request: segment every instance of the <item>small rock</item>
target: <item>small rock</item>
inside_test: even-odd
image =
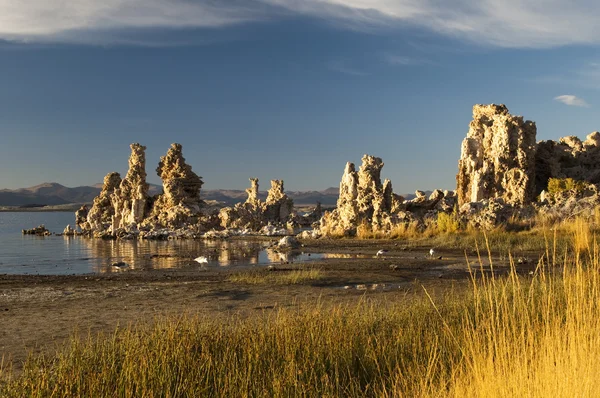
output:
[[[277,244],[278,247],[283,248],[295,248],[299,247],[300,243],[297,238],[296,238],[292,236],[286,236],[282,238],[281,238]]]

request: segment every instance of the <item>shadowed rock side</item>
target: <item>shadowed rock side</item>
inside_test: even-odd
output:
[[[120,174],[116,172],[111,172],[104,177],[102,189],[100,193],[94,200],[92,206],[87,214],[86,221],[83,221],[83,213],[76,213],[76,223],[82,230],[97,231],[103,231],[111,227],[115,211],[111,197],[116,189],[120,186],[121,182]],[[81,208],[79,212],[83,211]]]
[[[271,187],[268,192],[264,207],[264,213],[265,217],[268,222],[285,223],[290,220],[290,218],[293,214],[293,200],[288,197],[284,192],[284,184],[283,180],[271,180]]]
[[[474,105],[473,110],[473,119],[470,124],[468,133],[462,144],[457,177],[457,192],[459,206],[472,202],[477,202],[484,199],[501,198],[508,204],[522,205],[531,203],[535,197],[535,174],[536,126],[534,122],[524,121],[522,117],[511,115],[505,105]]]

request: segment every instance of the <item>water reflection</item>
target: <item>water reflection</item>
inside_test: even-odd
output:
[[[52,236],[42,237],[22,235],[21,230],[26,227],[45,224],[50,231],[62,231],[66,225],[73,222],[73,213],[0,213],[0,274],[38,274],[55,275],[82,274],[98,272],[121,272],[133,269],[137,270],[193,267],[200,270],[202,266],[192,260],[197,257],[206,256],[209,261],[206,267],[212,269],[234,266],[258,266],[274,263],[299,262],[322,258],[317,254],[288,253],[283,255],[273,250],[266,250],[274,241],[256,240],[227,240],[115,241],[64,236]],[[110,265],[119,262],[126,262],[129,266],[122,270]]]
[[[80,260],[91,260],[91,269],[87,272],[122,272],[123,270],[111,265],[117,262],[125,262],[130,266],[126,269],[159,269],[193,267],[200,269],[208,269],[218,267],[243,266],[261,265],[275,263],[285,263],[300,262],[323,258],[323,254],[309,254],[298,252],[280,252],[270,247],[270,242],[234,240],[230,241],[196,241],[192,240],[148,241],[144,240],[136,241],[104,240],[79,238],[87,248],[88,258],[80,258]],[[199,256],[205,256],[208,260],[208,264],[197,264],[193,259]],[[65,239],[65,251],[73,241]]]
[[[131,241],[88,239],[81,239],[87,246],[91,257],[97,260],[93,272],[113,272],[117,271],[111,264],[121,261],[127,263],[130,269],[156,269],[177,268],[189,266],[201,266],[192,260],[199,256],[205,256],[209,261],[203,267],[218,266],[245,265],[260,264],[261,253],[269,243],[252,241],[204,241],[184,240],[162,241]]]
[[[215,241],[193,240],[152,241],[143,240],[137,241],[92,239],[80,237],[55,236],[42,238],[31,236],[12,235],[5,238],[0,249],[0,273],[17,274],[71,274],[127,272],[133,270],[179,268],[198,269],[218,269],[222,267],[255,266],[309,261],[323,258],[323,254],[294,252],[283,253],[269,247],[273,243],[269,241],[235,240]],[[200,256],[205,256],[208,260],[207,264],[198,264],[193,260]],[[116,267],[111,265],[120,262],[127,263],[127,267]]]

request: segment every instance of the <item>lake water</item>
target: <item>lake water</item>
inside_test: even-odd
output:
[[[195,267],[199,269],[216,269],[221,267],[256,266],[290,261],[299,262],[322,258],[322,255],[297,253],[286,255],[268,249],[270,242],[230,240],[115,241],[77,237],[50,236],[42,237],[21,234],[22,229],[28,229],[43,224],[52,232],[62,232],[67,224],[74,225],[74,214],[69,212],[0,212],[0,274],[79,274],[113,272],[124,272],[111,265],[116,262],[124,262],[130,265],[127,269],[153,269]],[[209,264],[199,265],[192,260],[199,256],[206,256]]]

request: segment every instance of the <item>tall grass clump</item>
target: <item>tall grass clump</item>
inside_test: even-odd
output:
[[[437,216],[437,228],[439,232],[444,233],[455,233],[459,231],[460,225],[459,221],[455,213],[449,214],[443,212],[439,212]]]
[[[227,323],[189,318],[167,319],[148,329],[143,328],[118,330],[113,336],[75,340],[57,356],[31,358],[20,376],[12,378],[5,372],[0,389],[2,397],[90,396],[147,397],[235,396],[284,397],[294,396],[453,397],[527,397],[600,396],[600,297],[600,251],[592,231],[587,249],[576,242],[576,235],[561,257],[556,255],[556,246],[551,240],[536,267],[522,271],[512,260],[510,270],[500,273],[493,264],[484,267],[482,260],[471,271],[471,287],[465,291],[431,297],[427,289],[411,303],[400,305],[371,305],[364,300],[356,305],[339,306],[309,305],[293,310],[283,310],[250,320],[232,319]],[[490,247],[487,236],[482,246]]]
[[[235,283],[243,283],[257,285],[263,284],[278,285],[289,285],[298,284],[318,280],[323,278],[323,272],[317,268],[310,267],[291,270],[280,270],[275,272],[271,272],[267,270],[256,270],[240,272],[235,273],[228,277],[228,280]]]
[[[423,225],[416,221],[410,222],[400,222],[393,225],[389,229],[381,230],[375,229],[370,223],[365,220],[358,225],[356,234],[356,238],[365,240],[372,239],[423,239],[430,238],[438,234],[437,225],[431,220],[427,220]]]
[[[501,397],[524,396],[534,397],[563,396],[600,396],[600,382],[596,376],[600,370],[600,364],[597,360],[600,350],[600,268],[597,245],[592,243],[591,251],[584,255],[574,237],[574,250],[562,264],[553,266],[543,259],[539,264],[534,277],[530,280],[518,278],[514,268],[508,278],[486,278],[473,285],[475,309],[472,317],[464,317],[464,324],[458,333],[465,361],[443,391],[450,396],[480,396]]]

